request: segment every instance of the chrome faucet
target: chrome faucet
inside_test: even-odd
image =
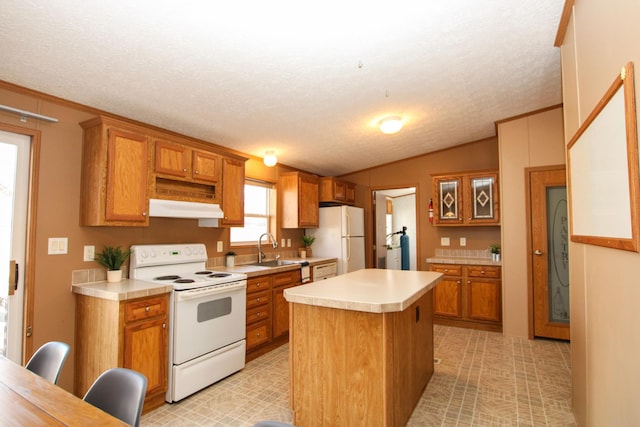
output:
[[[265,257],[266,256],[262,250],[262,246],[261,242],[263,237],[267,236],[271,239],[273,247],[275,250],[278,246],[278,245],[274,237],[271,233],[264,233],[259,237],[258,242],[258,263],[262,263],[262,262]]]

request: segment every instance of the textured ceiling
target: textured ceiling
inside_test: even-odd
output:
[[[495,135],[494,121],[561,103],[560,52],[553,44],[563,5],[563,0],[428,0],[381,2],[374,0],[326,0],[322,2],[284,1],[166,1],[162,0],[110,1],[55,0],[51,1],[0,0],[0,79],[262,157],[267,149],[274,149],[282,163],[323,175],[338,175]],[[406,126],[396,135],[382,135],[375,126],[380,117],[392,114],[404,116]]]

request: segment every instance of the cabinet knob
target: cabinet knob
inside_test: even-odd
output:
[[[457,284],[461,284],[461,281],[459,280],[458,279]]]
[[[166,323],[163,323],[162,326],[163,329],[166,329]]]
[[[183,168],[183,172],[187,172],[187,168]]]
[[[448,272],[448,269],[444,269],[444,272]]]
[[[150,307],[148,306],[146,306],[145,309],[146,312],[149,312],[150,311]]]
[[[142,216],[146,216],[147,214],[148,213],[144,212],[143,211]]]
[[[256,317],[260,317],[261,315],[261,314],[259,311],[257,314],[256,312]]]
[[[259,302],[260,302],[260,298],[256,298],[256,301]]]
[[[260,287],[261,283],[259,281],[257,284],[256,282],[256,287]]]
[[[200,173],[198,172],[200,171],[196,170],[193,172],[197,175]]]
[[[260,337],[260,333],[258,333],[260,332],[256,333],[256,337]]]
[[[467,284],[471,284],[471,280],[470,282],[468,279]]]
[[[485,272],[484,270],[483,270],[481,270],[481,274],[483,274],[484,276]]]

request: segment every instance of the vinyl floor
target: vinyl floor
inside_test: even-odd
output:
[[[509,338],[497,333],[435,325],[434,330],[435,371],[407,426],[577,426],[571,409],[570,345],[562,341]],[[165,426],[236,426],[249,427],[260,420],[293,421],[289,406],[289,383],[288,344],[248,363],[243,370],[177,403],[166,405],[142,416],[142,427]]]

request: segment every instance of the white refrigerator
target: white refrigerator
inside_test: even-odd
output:
[[[365,268],[364,231],[364,212],[362,208],[347,206],[334,206],[330,207],[321,207],[319,215],[319,229],[306,229],[305,234],[316,237],[312,246],[313,256],[337,258],[337,275]]]

